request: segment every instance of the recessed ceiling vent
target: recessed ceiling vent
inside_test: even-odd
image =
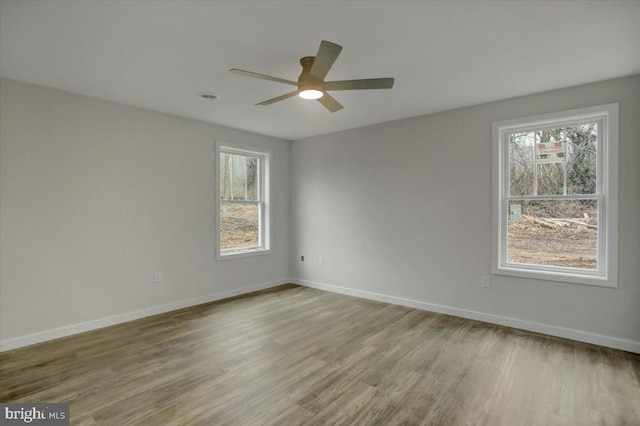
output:
[[[200,92],[196,95],[199,97],[204,100],[209,101],[215,101],[220,99],[222,98],[218,95],[214,94],[210,92]]]

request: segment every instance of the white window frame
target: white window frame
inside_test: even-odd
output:
[[[226,260],[271,253],[271,205],[270,200],[271,188],[270,169],[271,151],[243,145],[217,141],[216,144],[216,221],[216,248],[217,260]],[[221,249],[220,242],[220,223],[221,219],[220,215],[221,211],[220,174],[219,166],[221,153],[225,153],[257,157],[261,160],[258,169],[258,184],[257,195],[258,201],[251,202],[259,205],[259,243],[258,247],[233,249]]]
[[[492,274],[617,288],[618,205],[618,103],[609,104],[560,112],[492,122],[492,149],[493,153],[492,176]],[[584,199],[598,199],[598,270],[593,270],[545,265],[533,265],[508,262],[506,254],[507,250],[507,236],[508,206],[510,200],[543,199],[561,200]],[[586,121],[598,123],[598,148],[596,166],[596,195],[516,196],[509,196],[509,150],[508,135],[516,132],[574,125]]]

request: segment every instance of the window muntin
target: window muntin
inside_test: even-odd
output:
[[[493,273],[608,286],[615,286],[615,254],[617,203],[617,104],[494,123],[494,158],[498,167],[494,172],[494,242]]]
[[[219,204],[217,219],[218,259],[222,259],[270,252],[269,247],[269,219],[268,202],[269,156],[268,152],[259,151],[234,145],[218,143],[218,183],[217,188]]]

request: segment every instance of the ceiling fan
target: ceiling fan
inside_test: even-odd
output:
[[[256,104],[257,105],[268,105],[298,95],[304,99],[317,100],[332,113],[344,108],[337,100],[327,93],[329,91],[342,90],[387,89],[393,88],[394,78],[383,78],[335,81],[324,81],[325,77],[342,50],[342,46],[326,41],[322,41],[316,56],[307,56],[299,59],[303,69],[297,81],[289,80],[271,76],[238,69],[230,69],[231,73],[297,86],[297,90]]]

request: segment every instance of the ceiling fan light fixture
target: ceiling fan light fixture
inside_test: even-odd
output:
[[[313,100],[321,98],[324,94],[322,91],[314,89],[306,89],[299,92],[299,97],[309,100]]]
[[[329,92],[336,90],[391,89],[394,83],[394,78],[381,78],[331,81],[325,82],[325,78],[342,49],[340,45],[323,40],[320,45],[316,56],[306,56],[300,59],[300,63],[303,69],[297,81],[289,80],[234,68],[228,70],[232,73],[294,86],[297,86],[297,90],[261,102],[255,105],[266,106],[298,95],[301,99],[316,100],[329,111],[333,113],[344,108]]]

